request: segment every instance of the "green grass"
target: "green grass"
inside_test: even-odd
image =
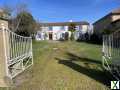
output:
[[[34,40],[33,44],[34,64],[31,68],[27,69],[24,73],[22,73],[18,79],[13,82],[18,86],[16,86],[10,89],[15,90],[105,90],[109,89],[107,86],[106,80],[110,80],[108,78],[105,74],[102,68],[101,61],[102,63],[101,57],[102,59],[101,50],[101,46],[97,45],[90,44],[78,42],[73,41],[73,42],[67,41],[69,42],[56,42],[48,41],[35,42]]]

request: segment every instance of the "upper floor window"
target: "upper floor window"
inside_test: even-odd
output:
[[[49,29],[50,31],[54,29],[53,28],[52,26],[49,26]]]
[[[65,27],[63,26],[61,26],[61,30],[65,30]]]

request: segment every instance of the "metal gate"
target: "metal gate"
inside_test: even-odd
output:
[[[3,53],[5,54],[5,58],[6,66],[5,64],[6,70],[6,74],[8,75],[5,75],[11,78],[11,79],[18,75],[19,73],[23,72],[26,68],[30,67],[33,63],[32,45],[32,38],[30,37],[25,37],[15,34],[17,33],[12,32],[9,30],[0,30],[0,32],[3,37],[0,38],[2,38],[1,40],[3,39],[4,52]]]
[[[110,35],[104,35],[103,38],[103,66],[106,70],[110,71],[115,78],[119,80],[120,80],[120,30],[117,31]]]

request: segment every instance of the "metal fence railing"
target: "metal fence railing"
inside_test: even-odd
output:
[[[11,77],[9,78],[14,78],[16,76],[20,73],[24,71],[27,68],[33,64],[33,60],[32,47],[32,38],[30,37],[26,37],[18,35],[15,33],[9,30],[0,30],[0,33],[1,31],[3,35],[4,45],[5,51],[4,51],[6,58],[6,66],[5,64],[6,68],[7,76]]]
[[[112,72],[115,71],[119,72],[120,70],[120,31],[119,30],[117,31],[112,34],[108,35],[104,35],[103,38],[103,64],[104,68]]]

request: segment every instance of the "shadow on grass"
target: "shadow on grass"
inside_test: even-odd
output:
[[[70,57],[68,59],[71,61],[77,61],[86,62],[98,64],[100,64],[102,63],[98,60],[91,59],[89,58],[81,57],[69,52],[65,53]]]
[[[59,61],[57,62],[60,64],[62,64],[78,72],[88,76],[89,77],[107,86],[110,86],[110,81],[113,80],[114,80],[112,76],[107,72],[103,71],[105,70],[100,70],[96,68],[92,68],[88,66],[92,64],[90,63],[94,63],[97,67],[98,64],[98,67],[102,68],[101,62],[99,62],[99,61],[86,58],[82,58],[75,55],[71,53],[67,53],[70,57],[70,58],[66,60],[67,59],[54,58]],[[81,65],[76,63],[76,61],[82,61],[78,63],[82,63],[86,66],[85,67],[81,66]]]
[[[102,41],[96,40],[98,41],[94,41],[88,40],[89,41],[83,40],[77,40],[77,42],[81,42],[89,44],[98,45],[102,45]]]

